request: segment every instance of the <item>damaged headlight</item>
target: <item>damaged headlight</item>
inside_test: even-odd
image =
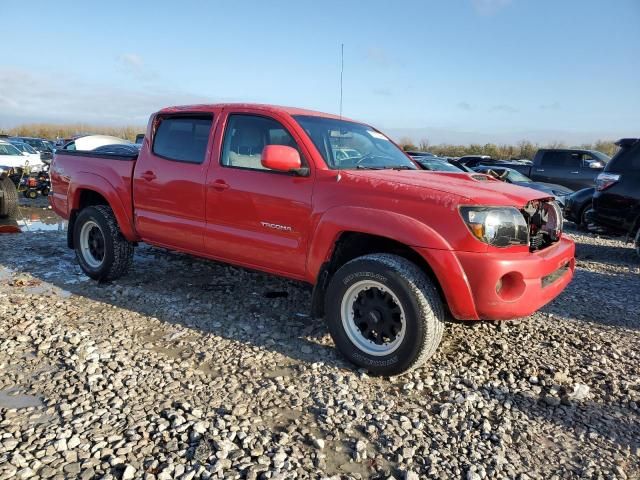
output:
[[[519,210],[513,207],[493,207],[471,206],[460,207],[460,213],[464,221],[473,235],[479,240],[490,245],[498,247],[505,247],[515,245],[528,245],[529,241],[529,235],[528,226],[525,219]]]

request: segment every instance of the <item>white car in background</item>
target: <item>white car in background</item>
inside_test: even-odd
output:
[[[7,140],[20,151],[23,155],[27,156],[29,161],[29,165],[38,165],[44,163],[41,159],[40,153],[36,151],[33,147],[26,143],[17,141],[12,139]]]
[[[9,142],[0,139],[0,163],[1,165],[13,168],[29,168],[32,170],[37,170],[45,167],[39,156],[21,152],[18,148]]]
[[[99,147],[107,145],[126,144],[134,145],[133,143],[124,139],[116,137],[104,135],[86,135],[74,139],[63,146],[61,150],[68,150],[91,151]]]

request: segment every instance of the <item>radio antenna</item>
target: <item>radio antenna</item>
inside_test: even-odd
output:
[[[343,103],[343,82],[344,60],[344,45],[342,42],[341,47],[341,58],[340,79],[340,92],[339,111],[339,115],[341,119],[342,117]]]

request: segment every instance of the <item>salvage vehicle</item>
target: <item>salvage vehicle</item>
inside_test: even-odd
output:
[[[587,212],[592,208],[592,199],[595,192],[594,186],[589,188],[581,189],[567,196],[563,211],[565,218],[570,221],[575,223],[579,227],[586,230],[588,227]]]
[[[61,150],[65,150],[74,151],[72,150],[90,151],[102,146],[119,144],[128,145],[133,145],[133,143],[127,140],[121,138],[105,135],[85,135],[74,138],[63,146]]]
[[[617,153],[607,164],[603,172],[597,177],[596,188],[593,198],[593,208],[587,214],[588,220],[633,239],[636,250],[640,256],[640,139],[634,138],[624,138],[615,143],[620,147]]]
[[[575,149],[539,149],[530,165],[512,162],[504,166],[517,170],[534,181],[557,184],[575,190],[595,186],[595,179],[602,171],[611,158],[599,151]]]
[[[473,170],[480,173],[484,173],[492,176],[500,180],[513,184],[538,190],[553,196],[562,209],[566,201],[566,197],[574,191],[560,185],[553,184],[542,182],[536,182],[514,169],[500,166],[480,166],[473,169]]]
[[[10,177],[13,169],[9,166],[4,166],[0,164],[0,218],[6,218],[8,217],[13,218],[17,215],[18,207],[18,196],[16,187]]]
[[[465,320],[491,319],[502,320],[527,316],[556,297],[573,278],[575,244],[562,233],[562,211],[550,195],[497,181],[483,174],[422,171],[393,141],[371,126],[336,116],[295,108],[247,104],[224,104],[165,108],[151,116],[140,154],[122,155],[75,151],[57,151],[53,159],[50,201],[55,212],[69,221],[68,240],[83,271],[94,280],[109,281],[124,275],[132,262],[134,245],[141,242],[298,280],[312,284],[312,315],[325,318],[335,344],[348,360],[378,375],[398,375],[422,364],[435,353],[443,334],[446,308],[454,318]],[[339,159],[333,153],[341,149],[357,149],[359,156]]]
[[[44,167],[44,165],[37,156],[33,156],[22,152],[14,145],[8,141],[0,140],[0,164],[14,168],[27,168],[33,170],[38,170]]]
[[[435,171],[464,172],[471,170],[463,166],[455,164],[442,158],[437,157],[433,156],[411,156],[413,160],[425,170]]]
[[[17,141],[25,143],[34,149],[38,153],[40,154],[40,157],[44,164],[48,164],[52,158],[53,154],[53,148],[51,144],[46,140],[40,138],[28,137],[23,137],[19,136],[17,137],[11,137],[8,141]]]

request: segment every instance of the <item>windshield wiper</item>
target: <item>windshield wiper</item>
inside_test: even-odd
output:
[[[370,166],[360,165],[356,165],[355,167],[356,169],[371,170],[382,170],[383,168],[384,167]]]
[[[382,167],[383,169],[396,170],[414,170],[416,169],[406,165],[397,165],[393,166],[386,166]]]

